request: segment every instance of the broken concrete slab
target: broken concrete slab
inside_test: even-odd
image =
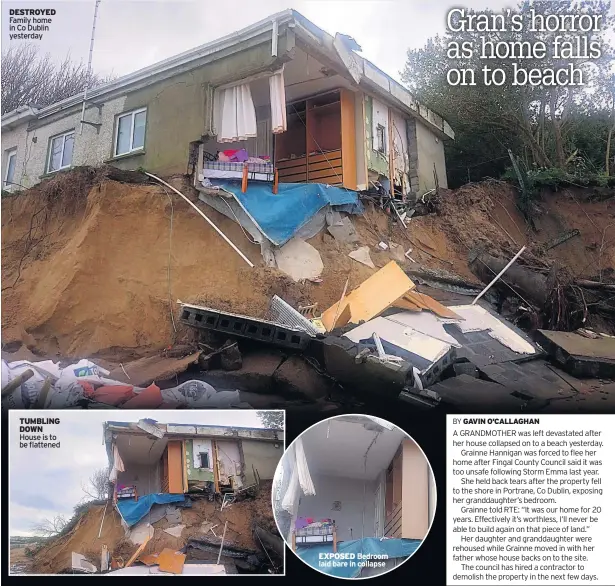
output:
[[[182,524],[178,525],[176,525],[171,527],[165,528],[163,531],[177,538],[181,537],[181,535],[186,525]]]
[[[577,394],[576,390],[560,375],[549,367],[548,363],[543,360],[531,360],[518,364],[511,362],[482,366],[479,370],[491,380],[500,384],[514,392],[519,393],[529,398],[533,397],[538,399],[547,401],[571,397]]]
[[[535,339],[564,370],[577,377],[615,378],[615,338],[605,338],[591,339],[572,332],[566,332],[543,330],[536,330]]]
[[[504,322],[502,318],[497,316],[480,305],[463,305],[461,306],[453,306],[449,308],[461,317],[463,321],[455,322],[458,328],[464,333],[478,331],[488,331],[490,336],[497,340],[518,354],[529,355],[537,354],[537,349],[528,339]]]
[[[144,519],[146,520],[141,521],[130,530],[127,537],[129,541],[135,545],[140,545],[144,543],[150,539],[154,536],[154,529],[151,524],[148,518]]]
[[[71,556],[71,568],[73,572],[94,573],[98,571],[97,567],[86,559],[84,555],[72,551]]]
[[[391,259],[396,261],[400,263],[405,263],[407,259],[403,246],[390,242],[389,247]]]
[[[370,254],[369,247],[365,246],[350,252],[348,256],[354,260],[371,268],[375,269],[376,267],[371,258]]]
[[[365,361],[356,362],[355,357],[367,347],[343,337],[329,336],[321,341],[326,371],[343,385],[355,392],[373,396],[374,394],[392,399],[396,399],[405,386],[407,377],[412,375],[411,365],[405,362],[400,364],[380,363],[376,357],[367,357]]]
[[[297,329],[271,321],[223,311],[208,307],[189,304],[181,304],[180,321],[185,324],[202,330],[222,333],[236,337],[241,337],[281,347],[301,350],[305,348],[312,337],[303,330]]]
[[[327,231],[333,236],[335,240],[344,243],[353,244],[359,242],[360,238],[348,216],[343,216],[340,221],[328,226]]]
[[[321,256],[317,249],[308,243],[301,239],[293,238],[281,247],[274,251],[275,258],[278,269],[288,275],[295,281],[299,281],[305,279],[311,279],[320,276],[324,268]]]
[[[431,386],[429,390],[436,392],[441,398],[442,402],[453,406],[465,412],[470,410],[480,412],[519,412],[526,409],[527,401],[513,395],[509,389],[496,383],[480,380],[468,375],[463,374],[442,381]]]
[[[177,507],[173,506],[166,506],[166,518],[169,523],[180,523],[182,520],[181,510]]]
[[[139,387],[146,386],[156,381],[163,381],[169,379],[175,375],[184,371],[190,366],[197,363],[201,351],[192,353],[182,358],[168,357],[157,355],[139,359],[124,365],[111,371],[108,376],[116,381],[130,384]]]

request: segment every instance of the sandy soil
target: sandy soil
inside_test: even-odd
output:
[[[204,499],[194,501],[191,508],[182,509],[182,524],[186,525],[179,539],[163,531],[172,525],[164,518],[153,524],[155,534],[146,545],[143,554],[158,553],[166,547],[177,550],[184,546],[188,538],[202,538],[216,542],[216,537],[210,532],[204,533],[201,526],[206,521],[219,526],[214,529],[219,538],[222,534],[224,523],[228,520],[226,543],[249,549],[259,549],[252,535],[252,526],[256,524],[278,535],[271,507],[271,481],[264,481],[256,498],[242,501],[220,510],[220,504],[208,502]],[[99,568],[102,545],[107,545],[112,557],[127,562],[138,547],[126,540],[118,512],[107,509],[101,537],[98,536],[104,506],[94,506],[83,515],[75,528],[67,535],[59,538],[39,551],[34,557],[29,571],[35,573],[58,573],[70,567],[71,551],[81,553]],[[15,561],[11,549],[11,564]]]
[[[258,246],[250,243],[237,224],[202,204],[211,218],[256,265],[252,270],[184,201],[174,196],[171,204],[166,193],[158,186],[125,184],[107,179],[67,203],[60,198],[47,203],[36,190],[2,201],[2,349],[48,357],[100,356],[112,362],[136,358],[192,336],[187,327],[174,330],[170,312],[177,314],[177,300],[195,302],[262,318],[274,293],[293,305],[317,303],[322,311],[340,299],[347,278],[352,290],[375,271],[347,257],[353,246],[335,241],[325,230],[309,241],[320,252],[324,266],[321,283],[296,283],[277,270],[265,267]],[[467,185],[456,191],[443,190],[439,214],[412,218],[406,231],[384,214],[369,207],[363,216],[352,218],[363,244],[369,246],[374,263],[379,268],[394,258],[389,251],[378,251],[379,241],[398,243],[416,262],[400,261],[406,269],[440,268],[476,282],[467,265],[468,251],[479,244],[496,253],[511,257],[523,243],[530,246],[519,262],[542,267],[557,259],[579,276],[594,277],[615,266],[615,200],[586,202],[589,190],[565,191],[544,196],[535,232],[530,231],[515,204],[514,188],[498,181]],[[568,229],[579,228],[581,235],[545,253],[543,244]]]

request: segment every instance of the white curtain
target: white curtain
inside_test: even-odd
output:
[[[271,125],[273,134],[278,134],[287,131],[286,108],[286,103],[284,82],[283,71],[281,70],[274,74],[269,78],[271,110]]]
[[[298,473],[299,482],[302,490],[305,495],[315,495],[315,489],[309,471],[301,438],[295,441],[295,450],[296,466]]]
[[[244,84],[221,90],[218,100],[220,111],[219,115],[218,142],[233,142],[242,141],[257,136],[256,115],[249,84]]]
[[[118,473],[125,471],[124,463],[120,455],[118,450],[117,445],[114,444],[113,449],[113,454],[114,460],[112,469],[110,473],[109,480],[114,483],[117,481]]]

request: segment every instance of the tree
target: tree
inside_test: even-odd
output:
[[[112,80],[114,76],[101,76],[87,71],[87,67],[82,61],[78,62],[72,61],[69,54],[59,65],[54,64],[49,54],[42,55],[37,46],[30,44],[20,44],[8,48],[1,56],[2,82],[0,91],[2,102],[2,114],[12,111],[21,106],[29,105],[43,107],[83,92],[86,86],[90,89]]]
[[[45,537],[51,537],[58,534],[66,527],[68,520],[62,515],[58,515],[50,519],[44,519],[41,521],[32,525],[32,531],[36,534]]]
[[[107,498],[109,491],[109,471],[105,468],[101,468],[93,473],[86,485],[82,485],[82,489],[85,494],[84,499],[89,498],[93,500],[103,500]]]
[[[567,0],[526,0],[519,4],[517,11],[527,24],[532,9],[539,15],[553,14],[566,17],[584,12],[601,15],[604,25],[601,31],[594,34],[594,39],[601,42],[602,56],[596,59],[576,59],[555,55],[552,49],[556,35],[560,37],[559,43],[577,40],[578,33],[568,30],[553,32],[532,31],[528,25],[521,30],[491,30],[487,32],[449,31],[444,35],[431,38],[423,48],[409,51],[402,78],[418,98],[446,118],[456,132],[456,141],[446,146],[452,186],[473,179],[500,174],[508,164],[508,148],[520,155],[528,167],[557,167],[565,169],[576,153],[574,129],[579,132],[578,120],[599,114],[607,106],[604,85],[610,78],[609,71],[613,55],[609,34],[613,28],[613,17],[610,13],[610,3],[605,0],[582,0],[573,3]],[[512,85],[516,67],[526,69],[564,69],[571,66],[582,70],[585,86],[519,85]],[[531,53],[523,58],[508,58],[478,59],[484,42],[488,48],[502,41],[509,43],[524,43],[526,48],[543,43],[548,50],[541,59]],[[453,69],[475,71],[475,85],[449,85],[446,73]],[[486,65],[492,70],[501,69],[505,72],[507,81],[501,86],[485,83],[482,70]],[[591,164],[604,167],[606,144],[602,143],[602,155]],[[463,43],[471,43],[475,51],[471,54],[462,52]],[[482,11],[488,15],[494,16],[493,11]]]
[[[283,411],[257,411],[256,413],[258,417],[261,421],[265,428],[269,429],[282,430],[284,429],[285,420]]]

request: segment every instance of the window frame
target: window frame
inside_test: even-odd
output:
[[[210,470],[212,469],[211,462],[211,455],[209,450],[204,450],[206,451],[198,452],[199,456],[199,465],[200,463],[199,469]],[[206,454],[207,460],[207,466],[203,466],[203,460],[202,456]]]
[[[386,146],[387,138],[386,126],[385,126],[377,122],[376,127],[376,151],[383,154],[387,154],[387,150]],[[382,147],[381,149],[380,142],[380,130],[382,135]]]
[[[116,118],[113,149],[113,157],[119,157],[129,155],[136,152],[145,150],[145,138],[147,123],[147,107],[140,108],[119,114]],[[130,134],[130,147],[128,151],[120,153],[118,151],[119,130],[120,120],[131,115]],[[133,145],[134,137],[135,119],[136,115],[145,111],[145,123],[143,145],[135,148]]]
[[[74,140],[75,130],[74,128],[63,133],[52,136],[49,139],[47,162],[45,170],[46,174],[54,173],[72,167],[72,163],[74,155],[74,150],[75,142]],[[53,141],[59,138],[62,138],[62,149],[60,159],[60,167],[56,169],[51,169],[52,156],[53,152]],[[71,135],[73,135],[73,151],[71,155],[71,160],[69,164],[62,166],[62,161],[64,157],[64,153],[66,138]]]
[[[6,150],[6,166],[3,180],[2,189],[11,189],[15,185],[14,180],[14,175],[9,183],[8,181],[8,175],[10,168],[11,159],[17,156],[17,146]],[[13,171],[13,176],[15,171],[16,167],[16,162]]]

